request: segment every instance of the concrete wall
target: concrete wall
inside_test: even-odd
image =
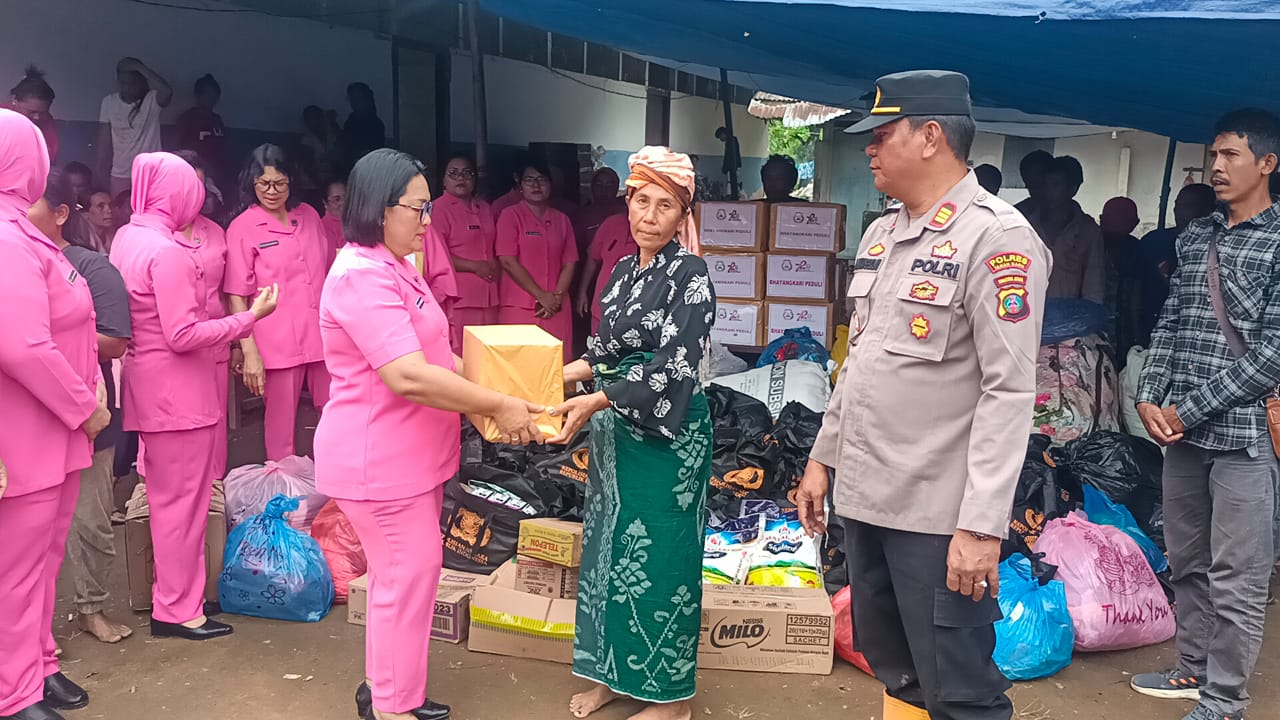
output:
[[[625,175],[627,157],[644,144],[647,95],[643,86],[558,70],[498,57],[485,57],[489,142],[496,146],[522,147],[531,142],[583,143],[606,148],[604,163]],[[713,99],[675,95],[671,101],[670,145],[677,150],[699,155],[699,171],[713,178],[720,178],[724,145],[714,137],[715,130],[724,124],[722,105]],[[472,55],[464,51],[453,53],[450,119],[452,142],[465,146],[474,142]],[[748,192],[759,191],[759,169],[768,155],[768,130],[764,122],[747,114],[746,106],[734,106],[734,123],[742,152],[744,189]]]
[[[161,118],[169,125],[192,104],[194,79],[211,72],[223,87],[223,98],[219,110],[233,134],[261,137],[264,132],[291,132],[299,129],[301,109],[310,103],[338,110],[341,118],[346,116],[345,85],[356,80],[368,83],[376,94],[381,116],[392,131],[391,42],[368,32],[326,25],[315,21],[281,18],[253,13],[209,13],[159,7],[118,0],[4,0],[0,14],[0,89],[6,90],[19,80],[24,66],[32,62],[45,71],[57,97],[51,112],[65,124],[61,162],[92,157],[86,145],[92,142],[102,97],[115,91],[115,64],[123,56],[139,57],[174,86],[175,98]]]

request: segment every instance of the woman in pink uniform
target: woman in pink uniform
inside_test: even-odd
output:
[[[329,254],[327,267],[332,265],[337,253],[345,243],[342,227],[342,215],[345,202],[346,189],[345,180],[334,180],[329,183],[325,191],[324,212],[322,219],[323,230],[329,246]]]
[[[601,318],[600,298],[620,260],[638,252],[638,246],[631,233],[628,215],[624,213],[607,218],[594,233],[588,251],[588,259],[585,265],[576,305],[578,314],[585,317],[589,311],[592,319],[591,332],[595,333]]]
[[[529,162],[522,170],[520,176],[523,201],[503,211],[497,226],[496,253],[505,272],[499,287],[500,308],[499,321],[503,324],[535,324],[563,341],[565,362],[573,360],[571,303],[566,301],[578,258],[577,247],[570,218],[550,205],[550,173],[538,163]]]
[[[61,674],[51,631],[56,594],[55,586],[78,496],[80,470],[92,465],[92,441],[111,421],[98,361],[92,297],[87,284],[53,243],[28,220],[27,213],[42,197],[50,166],[47,146],[38,128],[18,113],[0,109],[0,339],[0,401],[5,427],[0,438],[0,572],[6,586],[0,594],[0,717],[22,720],[60,720],[55,708],[84,707],[88,695]]]
[[[447,320],[408,256],[421,251],[430,221],[430,191],[423,165],[409,155],[381,148],[358,160],[349,178],[344,223],[347,240],[324,284],[320,318],[325,360],[333,374],[332,394],[315,434],[317,490],[336,499],[360,537],[369,561],[368,626],[366,636],[366,675],[370,681],[356,689],[357,709],[362,718],[383,720],[416,719],[445,720],[450,708],[426,700],[429,640],[437,583],[442,564],[442,537],[439,524],[443,483],[459,469],[460,411],[492,416],[510,442],[524,444],[542,438],[531,418],[541,407],[472,384],[457,374],[459,360],[451,353]]]
[[[329,398],[329,376],[325,367],[319,333],[319,300],[328,266],[329,243],[316,210],[290,195],[291,166],[281,148],[268,144],[255,149],[241,178],[241,191],[247,207],[227,229],[228,256],[224,286],[232,312],[244,311],[257,288],[274,284],[280,287],[281,304],[277,313],[255,327],[252,336],[241,341],[244,357],[244,383],[253,393],[264,396],[266,459],[276,461],[295,454],[295,437],[298,406],[304,379],[318,411]]]
[[[227,260],[227,245],[225,232],[216,222],[200,213],[190,225],[180,230],[186,244],[198,255],[204,271],[205,307],[211,320],[224,318],[228,314],[226,297],[222,290]],[[237,352],[237,362],[232,362],[232,342],[214,347],[214,358],[217,365],[215,378],[221,413],[216,429],[216,453],[213,473],[216,480],[226,475],[227,455],[227,418],[230,374],[232,365],[242,365],[242,356]],[[193,167],[202,185],[206,183],[208,171],[202,158],[194,151],[184,150],[174,153]]]
[[[473,160],[468,155],[460,154],[449,159],[444,174],[445,193],[434,204],[432,227],[437,230],[447,246],[457,278],[459,296],[454,308],[453,324],[458,330],[453,334],[460,339],[462,327],[473,325],[492,325],[498,322],[497,299],[497,280],[502,273],[495,256],[496,227],[489,204],[476,197],[476,174]]]
[[[146,448],[147,484],[155,562],[151,635],[204,640],[231,633],[231,627],[206,618],[203,612],[205,577],[205,532],[217,452],[226,450],[218,445],[218,425],[225,409],[216,393],[216,349],[246,335],[275,308],[277,288],[267,288],[255,298],[252,309],[219,319],[209,319],[203,259],[194,243],[178,230],[193,223],[204,201],[204,187],[193,168],[176,156],[166,153],[141,153],[132,166],[132,218],[118,233],[110,257],[122,274],[128,294],[134,336],[123,366],[124,430],[139,431]]]

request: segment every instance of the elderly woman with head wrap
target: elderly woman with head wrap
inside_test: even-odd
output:
[[[646,147],[629,159],[630,175],[626,181],[629,223],[639,251],[617,263],[601,299],[602,318],[583,358],[565,366],[566,384],[595,379],[596,392],[571,399],[554,410],[565,419],[563,432],[552,442],[567,442],[590,420],[591,452],[573,672],[599,685],[572,698],[569,709],[581,719],[619,696],[650,703],[635,720],[688,719],[695,686],[701,599],[701,567],[706,497],[711,465],[711,422],[700,371],[714,315],[715,298],[704,261],[687,248],[698,248],[690,216],[695,177],[689,157],[660,147]]]
[[[224,407],[215,378],[218,351],[235,339],[246,337],[260,320],[275,310],[278,287],[265,288],[249,310],[210,320],[203,255],[197,253],[196,242],[179,231],[194,222],[204,202],[204,188],[194,168],[172,153],[143,153],[132,164],[132,218],[116,235],[110,258],[123,277],[128,294],[133,336],[122,367],[124,431],[138,431],[146,447],[146,476],[155,559],[151,632],[153,636],[205,640],[232,633],[232,627],[206,618],[203,608],[205,577],[205,531],[218,452],[225,450],[219,437],[219,424]]]

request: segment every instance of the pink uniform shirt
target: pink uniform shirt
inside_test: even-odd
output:
[[[0,415],[6,430],[0,433],[0,457],[6,464],[9,481],[6,496],[17,497],[61,485],[69,472],[87,467],[92,463],[92,443],[79,428],[97,407],[95,391],[101,376],[97,358],[95,320],[90,289],[55,245],[26,219],[26,210],[42,195],[49,168],[49,154],[40,132],[27,118],[7,110],[0,110],[0,339]]]
[[[527,204],[523,202],[504,211],[497,225],[496,253],[498,257],[514,256],[529,272],[537,284],[545,290],[554,291],[563,266],[578,261],[578,252],[571,222],[566,214],[549,207],[540,221]],[[501,306],[534,309],[536,300],[505,273],[500,282],[499,294]]]
[[[328,245],[328,253],[326,265],[326,269],[332,265],[337,253],[346,244],[341,217],[337,215],[326,214],[321,219],[323,229]]]
[[[377,369],[409,353],[423,352],[429,363],[454,371],[448,322],[425,282],[410,262],[395,257],[384,245],[369,248],[352,244],[341,250],[324,285],[320,315],[325,361],[332,378],[329,398],[315,436],[317,490],[323,494],[345,500],[397,500],[416,496],[438,487],[458,471],[460,447],[460,414],[423,406],[394,394],[380,378]]]
[[[602,223],[593,237],[588,252],[591,259],[601,263],[599,275],[596,280],[592,312],[593,316],[593,330],[599,323],[601,316],[600,299],[616,266],[621,259],[638,252],[638,246],[631,234],[629,218],[626,213],[611,216]]]
[[[280,291],[279,306],[273,314],[256,325],[253,336],[267,369],[283,369],[323,360],[318,321],[320,296],[328,266],[329,242],[325,236],[320,217],[312,207],[304,203],[288,212],[288,225],[282,224],[257,205],[251,206],[233,221],[227,231],[228,256],[223,289],[229,294],[253,298],[261,288],[278,282]]]
[[[495,248],[496,226],[490,206],[483,201],[473,199],[470,203],[447,193],[434,203],[431,227],[439,233],[450,255],[468,260],[495,261]],[[457,272],[458,297],[456,307],[465,309],[488,308],[496,306],[498,298],[497,283],[484,280],[474,273]]]
[[[119,230],[112,247],[111,261],[121,272],[129,297],[133,339],[124,359],[123,383],[124,430],[162,432],[195,429],[216,424],[224,411],[216,377],[215,348],[247,335],[255,324],[251,312],[210,320],[205,273],[199,248],[175,231],[195,219],[205,195],[193,169],[177,157],[166,153],[139,154],[133,165],[132,216],[129,224]]]
[[[227,315],[222,289],[225,273],[227,254],[226,236],[224,230],[211,220],[200,214],[193,223],[192,238],[188,243],[183,237],[179,239],[180,244],[196,246],[195,251],[202,264],[206,300],[205,304],[209,319],[220,319]],[[230,344],[224,344],[214,348],[215,360],[220,363],[229,362]]]
[[[503,212],[508,208],[523,202],[523,197],[519,185],[503,195],[493,201],[490,205],[490,210],[495,223],[499,220]]]

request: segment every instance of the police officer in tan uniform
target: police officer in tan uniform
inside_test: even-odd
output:
[[[825,532],[825,506],[830,470],[834,470],[833,505],[845,526],[853,618],[860,649],[892,698],[927,709],[933,720],[1009,720],[1013,708],[1004,693],[1010,686],[993,662],[1001,540],[1008,531],[1013,495],[1025,454],[1034,402],[1036,361],[1051,254],[1019,211],[982,188],[966,163],[975,132],[966,77],[953,72],[921,71],[887,75],[877,82],[876,105],[851,131],[875,131],[867,151],[877,189],[898,200],[867,231],[859,248],[848,293],[854,305],[847,358],[796,497],[802,521],[811,533]]]

